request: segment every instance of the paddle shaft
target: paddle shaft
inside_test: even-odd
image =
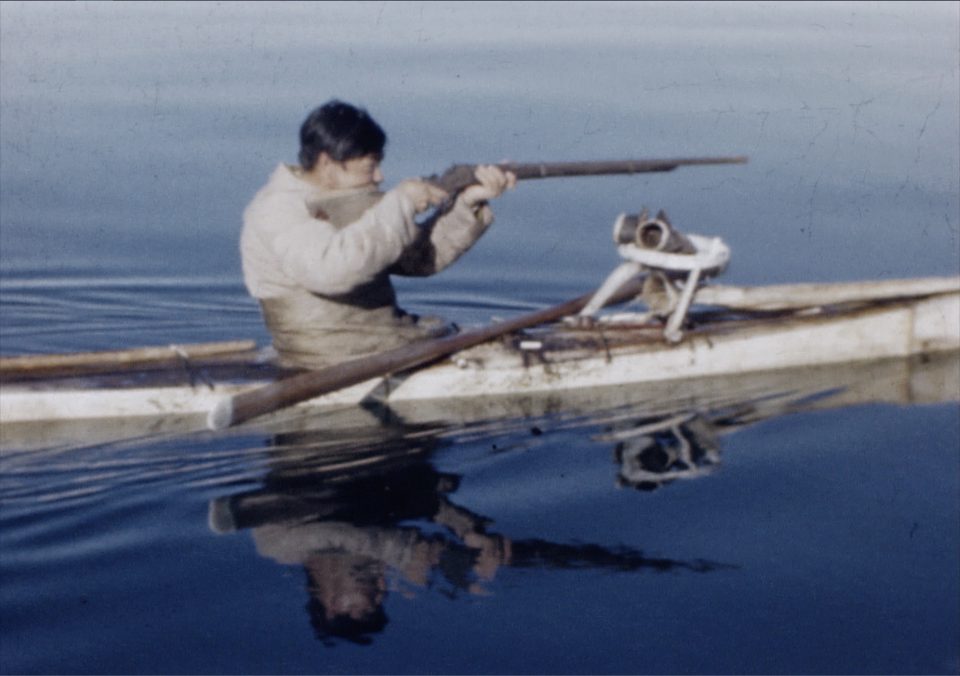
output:
[[[222,400],[209,414],[207,424],[210,429],[224,429],[295,404],[375,378],[416,367],[512,332],[554,321],[577,312],[591,299],[591,293],[569,301],[506,321],[442,338],[412,344],[367,357],[359,358],[319,370],[302,373]],[[627,284],[611,299],[610,303],[622,302],[636,295],[640,289],[640,281],[634,280]]]

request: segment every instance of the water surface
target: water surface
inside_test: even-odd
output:
[[[318,419],[218,434],[164,434],[116,441],[100,426],[25,452],[10,432],[0,457],[0,668],[5,673],[482,672],[957,673],[960,581],[960,425],[954,360],[791,375],[777,397],[757,400],[760,385],[689,383],[680,391],[632,391],[629,407],[518,408],[494,419]],[[960,273],[959,15],[956,4],[274,3],[7,4],[0,5],[0,349],[4,355],[253,337],[268,342],[255,305],[243,291],[237,247],[241,211],[278,162],[295,160],[297,127],[311,107],[335,96],[367,106],[391,136],[384,167],[388,183],[438,171],[455,162],[561,160],[746,154],[747,166],[679,169],[671,174],[530,182],[497,202],[495,228],[457,265],[436,278],[398,283],[404,306],[471,325],[565,300],[596,286],[617,261],[609,231],[619,213],[664,208],[680,229],[724,238],[734,251],[726,283],[768,283],[897,278]],[[621,462],[650,438],[653,477]],[[663,461],[691,442],[693,472]],[[358,626],[328,620],[334,607],[366,617]]]

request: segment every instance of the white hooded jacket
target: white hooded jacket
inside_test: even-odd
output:
[[[438,333],[440,326],[425,326],[398,308],[390,274],[422,276],[435,274],[453,263],[479,239],[493,220],[488,207],[476,212],[459,198],[449,211],[418,225],[413,202],[398,190],[386,192],[378,202],[349,223],[333,223],[322,208],[326,200],[350,198],[352,191],[329,194],[297,176],[296,169],[281,164],[245,210],[241,246],[244,280],[250,294],[260,300],[265,320],[284,365],[317,368],[350,358],[403,344]],[[362,190],[357,198],[369,200],[369,190]]]

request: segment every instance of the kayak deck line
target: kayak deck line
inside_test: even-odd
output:
[[[248,359],[257,349],[256,340],[234,340],[202,343],[175,344],[118,350],[55,354],[36,354],[7,357],[0,357],[0,379],[22,379],[32,377],[49,377],[73,373],[77,374],[109,372],[124,368],[167,367],[199,360],[232,362],[241,359]]]

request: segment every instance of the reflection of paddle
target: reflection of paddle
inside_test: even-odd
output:
[[[375,378],[416,367],[512,332],[554,321],[577,312],[590,300],[592,293],[564,303],[499,323],[442,338],[412,344],[367,357],[359,358],[320,370],[310,371],[221,400],[208,415],[207,424],[210,429],[223,429],[321,395],[329,393]],[[614,303],[622,302],[636,295],[640,289],[640,281],[634,280],[624,286],[609,302]]]

